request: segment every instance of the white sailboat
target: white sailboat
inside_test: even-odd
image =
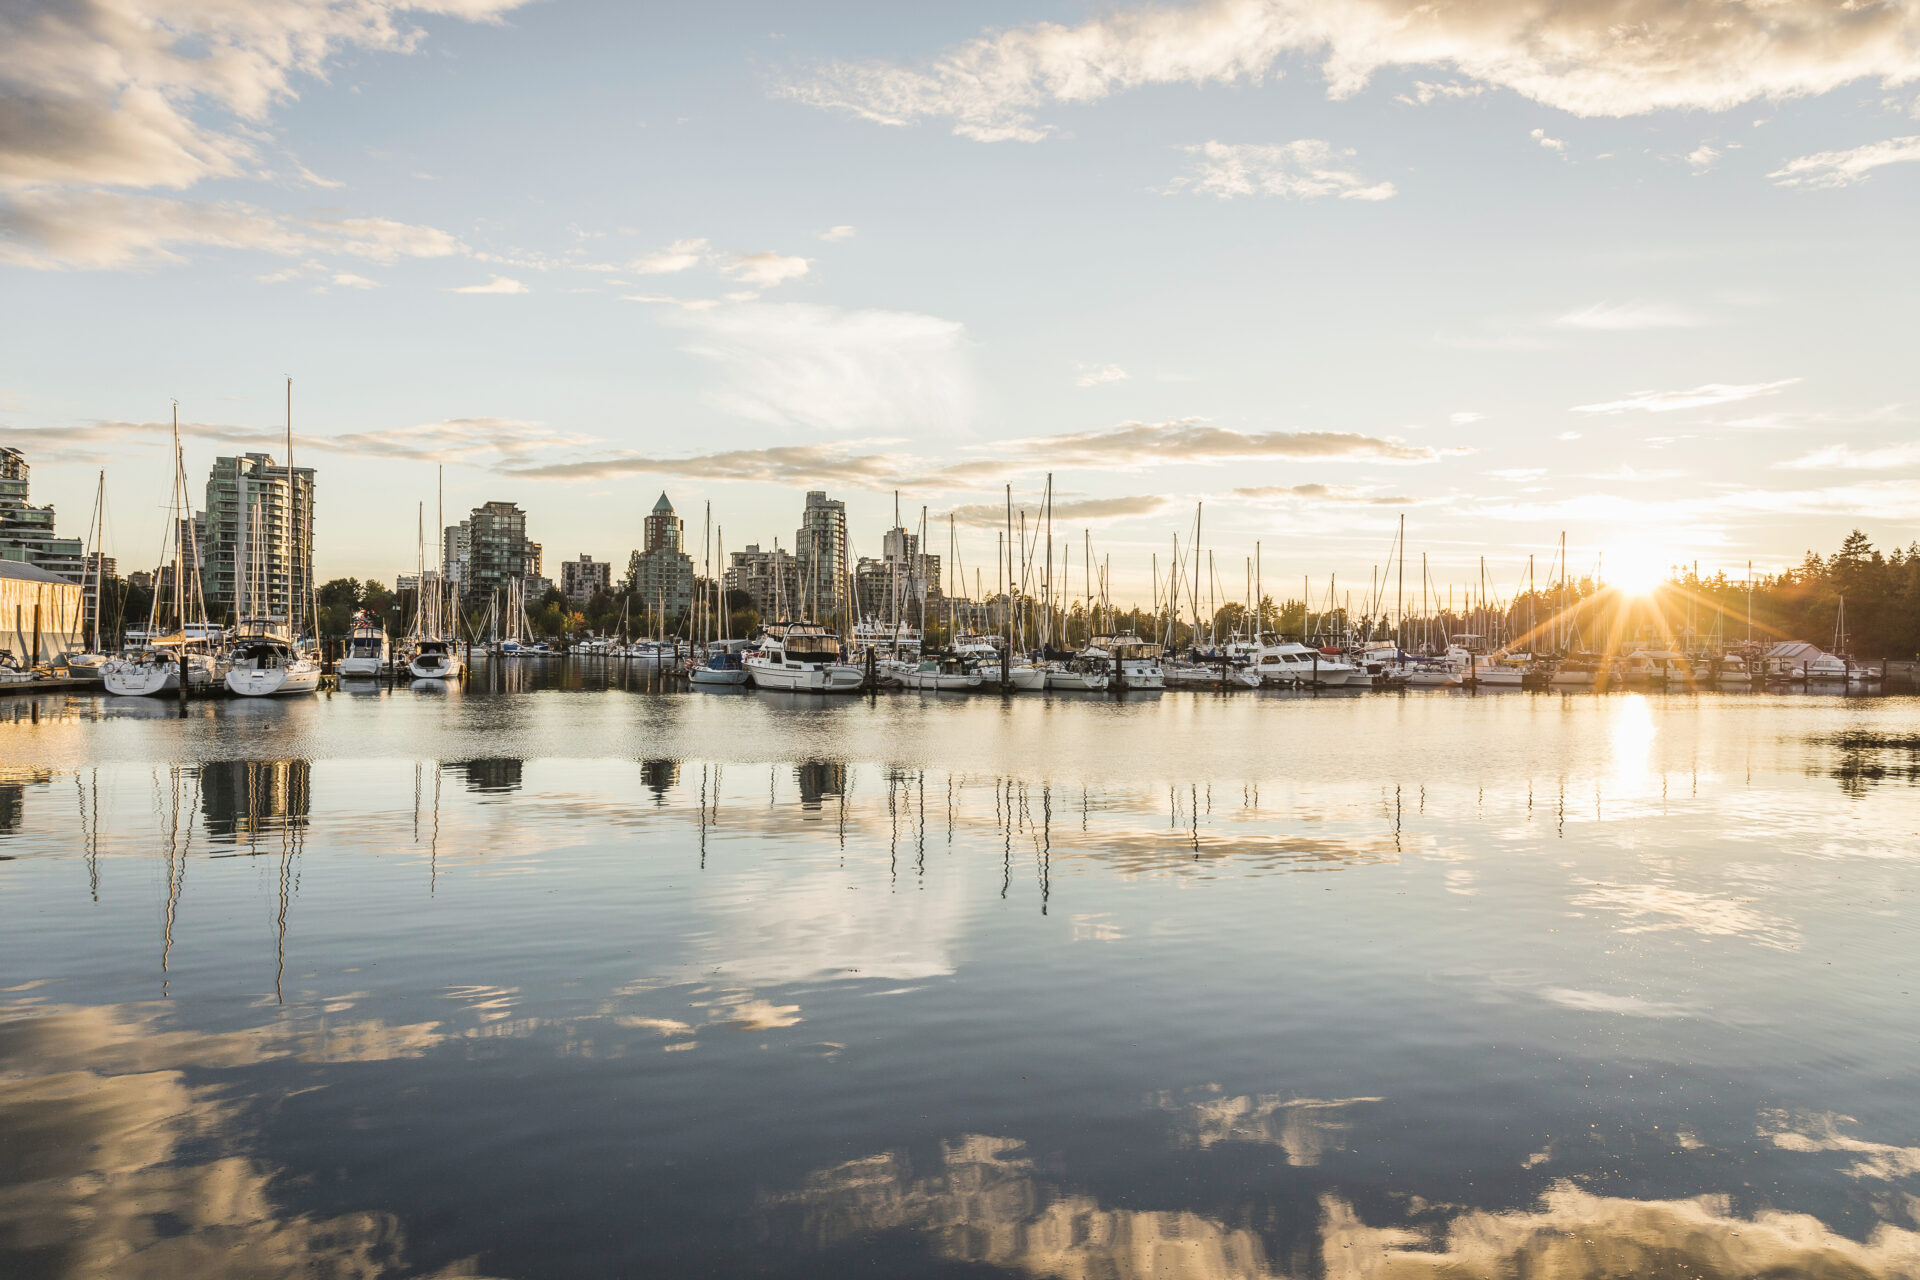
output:
[[[248,536],[242,551],[241,566],[247,585],[247,607],[228,657],[225,685],[231,693],[249,697],[310,694],[319,688],[321,667],[297,642],[299,623],[294,591],[299,565],[300,525],[293,465],[291,421],[291,382],[288,378],[286,497],[283,512],[286,533],[287,615],[283,635],[269,615],[264,506],[264,492],[254,498],[249,515]]]
[[[459,680],[465,671],[465,664],[458,651],[450,619],[458,617],[445,574],[445,538],[441,539],[443,553],[438,571],[424,570],[423,531],[417,551],[418,575],[417,599],[411,638],[409,672],[417,681],[438,682]],[[444,529],[443,514],[436,517]]]
[[[711,686],[737,686],[747,683],[750,677],[741,655],[744,645],[731,639],[729,613],[726,606],[724,589],[712,579],[709,566],[706,589],[717,593],[718,601],[714,608],[708,610],[707,629],[718,634],[711,637],[706,647],[708,655],[705,662],[691,671],[690,680],[693,684]],[[723,531],[716,530],[719,559],[724,564]]]
[[[216,679],[217,663],[211,651],[197,569],[200,559],[197,546],[185,557],[179,542],[182,502],[185,486],[183,462],[179,444],[176,403],[174,410],[173,442],[176,465],[168,521],[162,545],[162,562],[170,545],[172,549],[172,600],[170,609],[156,592],[142,645],[99,664],[103,687],[111,695],[144,697],[178,692],[183,668],[190,687],[205,687]],[[169,634],[156,634],[163,620],[178,623],[179,631]],[[183,561],[196,567],[191,577],[184,572]]]

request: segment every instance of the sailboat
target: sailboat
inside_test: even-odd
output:
[[[448,624],[449,616],[457,616],[446,579],[445,540],[442,536],[442,559],[438,571],[424,570],[424,530],[418,534],[417,561],[419,565],[417,597],[411,640],[410,674],[418,681],[435,682],[457,680],[464,674],[465,665],[457,650],[453,630]],[[436,516],[444,530],[443,510]]]
[[[210,685],[216,677],[217,663],[208,648],[210,643],[197,569],[200,561],[198,545],[185,555],[180,545],[182,498],[185,492],[184,466],[179,444],[176,403],[174,410],[173,440],[176,465],[167,528],[162,545],[162,561],[170,544],[172,548],[172,607],[168,611],[160,595],[155,595],[142,647],[100,663],[102,683],[108,693],[119,696],[153,696],[179,691],[182,670],[192,688]],[[177,622],[179,631],[168,634],[156,634],[164,621]],[[184,570],[184,562],[190,562],[197,570],[190,577]],[[197,611],[199,618],[189,621]]]
[[[299,510],[293,467],[291,420],[291,379],[288,380],[286,499],[283,511],[287,548],[287,618],[284,636],[269,617],[264,505],[265,493],[259,494],[251,505],[249,529],[241,564],[247,583],[247,613],[243,616],[229,656],[225,685],[230,692],[249,697],[308,694],[318,689],[321,673],[319,664],[298,646],[299,611],[294,594],[300,544]]]
[[[92,593],[92,628],[85,653],[69,653],[67,660],[68,675],[70,679],[96,681],[101,679],[101,667],[108,659],[101,646],[100,631],[104,602],[103,556],[104,528],[104,469],[99,476],[95,507],[88,531],[88,554],[84,565],[81,588],[84,601],[90,588]]]
[[[708,655],[704,663],[691,671],[689,678],[693,684],[713,686],[739,686],[747,683],[750,677],[740,652],[745,642],[736,642],[729,638],[730,624],[724,589],[710,577],[710,566],[706,589],[718,593],[719,602],[715,609],[708,610],[708,627],[718,633],[707,645]],[[719,560],[724,563],[723,531],[716,529],[716,542]]]

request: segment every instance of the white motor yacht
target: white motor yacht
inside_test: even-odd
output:
[[[345,677],[379,676],[384,671],[388,656],[388,641],[384,629],[375,622],[371,614],[362,611],[355,619],[345,650],[337,664],[338,673]]]
[[[1076,657],[1066,662],[1051,664],[1044,671],[1045,689],[1050,692],[1097,692],[1107,690],[1111,681],[1105,661],[1083,657]]]
[[[797,622],[768,627],[758,649],[748,653],[743,662],[753,683],[757,688],[813,692],[857,692],[865,682],[864,669],[840,660],[840,638],[817,623]]]

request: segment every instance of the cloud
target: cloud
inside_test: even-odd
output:
[[[1897,163],[1920,161],[1920,136],[1906,136],[1868,144],[1846,150],[1821,152],[1797,158],[1767,175],[1783,186],[1818,188],[1837,188],[1865,181],[1874,169]]]
[[[1393,506],[1414,505],[1418,500],[1406,495],[1378,496],[1368,489],[1356,486],[1331,485],[1316,482],[1285,486],[1263,486],[1238,488],[1231,491],[1230,496],[1250,500],[1296,500],[1317,503]]]
[[[1818,449],[1798,457],[1773,464],[1773,469],[1800,470],[1887,470],[1920,464],[1920,443],[1903,443],[1859,451],[1844,442]]]
[[[842,242],[850,240],[855,237],[856,231],[855,226],[842,224],[834,226],[820,233],[818,239],[829,242]]]
[[[1574,406],[1571,411],[1594,414],[1616,414],[1632,411],[1657,413],[1704,407],[1735,402],[1772,394],[1804,380],[1798,377],[1758,384],[1705,384],[1688,390],[1638,392],[1624,399],[1593,404]]]
[[[1359,93],[1378,70],[1395,67],[1448,69],[1470,82],[1505,89],[1580,117],[1629,116],[1669,108],[1724,110],[1749,101],[1816,95],[1862,79],[1896,87],[1920,76],[1916,13],[1906,4],[1863,5],[1839,15],[1825,0],[1778,0],[1764,5],[1678,4],[1651,13],[1640,0],[1600,0],[1573,6],[1550,0],[1491,0],[1483,4],[1435,6],[1420,0],[1208,0],[1185,6],[1148,5],[1097,15],[1076,25],[1042,22],[989,33],[956,45],[917,67],[883,62],[830,62],[776,86],[776,94],[890,126],[946,119],[956,134],[984,141],[1038,141],[1056,130],[1038,114],[1052,104],[1086,105],[1143,85],[1253,83],[1280,76],[1287,56],[1317,57],[1329,96],[1340,99]]]
[[[438,258],[466,252],[459,239],[439,229],[378,218],[325,220],[290,217],[238,202],[205,203],[103,191],[59,191],[48,189],[17,193],[0,204],[0,262],[39,269],[132,267],[185,261],[178,248],[196,246],[258,251],[284,255],[330,253],[389,263],[403,257]]]
[[[1566,144],[1563,140],[1548,136],[1542,128],[1534,128],[1530,135],[1541,147],[1563,153],[1565,152]]]
[[[381,287],[380,283],[363,276],[351,273],[337,272],[331,275],[331,282],[338,286],[362,290],[367,290]]]
[[[557,431],[538,421],[497,417],[463,417],[431,423],[333,435],[295,434],[297,452],[491,466],[556,449],[577,449],[604,443],[595,437]],[[132,445],[165,443],[171,436],[171,421],[96,421],[64,427],[8,431],[6,439],[32,451],[36,458],[79,461],[107,457]],[[179,423],[181,437],[223,447],[275,448],[284,437],[281,426],[209,423],[190,420]]]
[[[464,294],[517,295],[529,292],[528,287],[521,282],[504,276],[493,275],[487,283],[462,286],[451,289],[452,292]]]
[[[180,261],[179,247],[211,246],[297,253],[328,249],[384,260],[458,252],[462,246],[446,233],[378,219],[335,222],[276,214],[235,202],[192,204],[133,194],[160,188],[181,190],[207,179],[243,177],[328,186],[290,157],[276,176],[270,156],[272,108],[297,97],[302,80],[323,78],[333,57],[350,49],[411,53],[425,37],[407,18],[431,13],[492,22],[522,0],[290,0],[286,3],[178,5],[157,0],[73,0],[59,4],[13,4],[0,9],[0,193],[0,261],[33,267],[118,267]]]
[[[1171,500],[1158,494],[1054,502],[1052,512],[1056,521],[1077,521],[1084,522],[1123,519],[1155,514],[1168,506]],[[988,503],[955,506],[950,513],[958,524],[977,528],[1003,528],[1007,514],[1005,504]]]
[[[1129,376],[1125,370],[1116,364],[1099,365],[1083,363],[1076,366],[1077,370],[1075,381],[1076,386],[1086,388],[1117,381],[1126,380]]]
[[[1616,332],[1658,329],[1692,328],[1701,326],[1704,322],[1701,318],[1680,308],[1663,303],[1635,301],[1617,304],[1601,302],[1560,315],[1551,322],[1552,327],[1562,329]]]
[[[730,450],[676,457],[625,452],[572,461],[515,463],[504,468],[509,474],[537,479],[609,479],[640,474],[714,481],[796,484],[831,483],[859,488],[884,489],[909,481],[915,470],[911,460],[888,454],[856,454],[845,442]]]
[[[839,431],[918,429],[950,431],[965,424],[972,409],[972,379],[964,357],[965,328],[956,322],[922,314],[870,309],[845,309],[813,304],[755,302],[668,313],[689,335],[683,350],[710,361],[722,378],[708,398],[718,407],[741,418],[777,426]]]
[[[1175,178],[1166,189],[1169,193],[1185,190],[1222,199],[1259,194],[1295,199],[1310,199],[1328,196],[1369,201],[1389,199],[1396,193],[1392,182],[1372,182],[1343,165],[1342,158],[1356,154],[1350,149],[1336,152],[1325,140],[1304,139],[1282,144],[1230,144],[1214,141],[1183,148],[1195,161],[1193,174]]]
[[[1484,420],[1486,415],[1473,411],[1461,411],[1449,414],[1449,422],[1453,425],[1467,425]]]
[[[1480,84],[1464,84],[1457,82],[1437,83],[1416,80],[1412,94],[1397,94],[1395,100],[1410,105],[1426,106],[1438,99],[1462,99],[1480,96],[1487,91],[1487,86]]]
[[[1156,424],[1128,422],[1113,428],[999,442],[982,447],[1001,455],[1037,460],[1056,467],[1080,466],[1129,471],[1172,463],[1199,463],[1252,458],[1301,458],[1419,463],[1435,461],[1444,452],[1462,452],[1407,444],[1396,439],[1341,432],[1266,432],[1246,433],[1208,425],[1203,419],[1185,419]]]
[[[634,295],[622,295],[622,300],[645,303],[672,305],[691,311],[707,310],[721,305],[719,299],[706,298],[684,299],[672,295],[650,294],[636,294]]]
[[[1687,155],[1688,164],[1697,172],[1710,169],[1721,155],[1721,151],[1704,142]]]
[[[1893,1181],[1920,1174],[1920,1146],[1905,1147],[1857,1138],[1841,1132],[1840,1126],[1857,1124],[1852,1117],[1830,1112],[1790,1113],[1784,1110],[1763,1112],[1757,1135],[1769,1139],[1777,1149],[1805,1153],[1840,1152],[1859,1157],[1845,1172],[1848,1177]]]
[[[748,254],[736,254],[722,272],[730,278],[760,287],[772,287],[808,274],[811,264],[809,259],[796,256],[783,256],[770,251]]]
[[[628,264],[628,269],[641,274],[673,274],[695,267],[707,259],[711,253],[710,242],[703,237],[675,241],[666,248],[637,258]]]

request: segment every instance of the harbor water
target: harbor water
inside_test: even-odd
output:
[[[301,699],[174,703],[53,693],[0,702],[0,1275],[12,1277],[734,1276],[1319,1277],[1920,1276],[1920,699],[1668,693],[841,697],[649,688],[556,662],[547,673],[427,690],[377,685]]]

